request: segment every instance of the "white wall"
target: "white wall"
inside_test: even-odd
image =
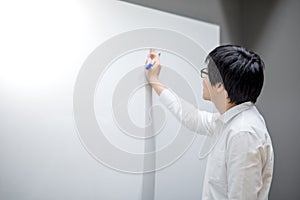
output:
[[[0,19],[2,28],[0,40],[1,45],[0,76],[1,107],[0,118],[0,199],[126,199],[140,199],[149,188],[144,188],[147,175],[126,173],[119,169],[112,169],[100,162],[97,152],[93,152],[85,142],[90,141],[101,150],[100,141],[89,139],[85,140],[74,116],[73,103],[77,101],[73,97],[78,79],[86,67],[92,55],[96,55],[97,49],[111,38],[125,32],[148,27],[154,27],[159,30],[168,29],[178,40],[167,42],[169,38],[158,37],[154,46],[162,51],[161,59],[163,66],[161,80],[176,92],[202,107],[209,110],[213,109],[212,105],[201,101],[202,82],[192,65],[202,65],[205,54],[219,44],[219,30],[218,26],[117,1],[57,1],[45,2],[30,0],[32,1],[16,1],[0,2]],[[140,81],[145,81],[142,68],[149,45],[136,47],[130,51],[124,46],[137,42],[129,40],[114,50],[107,46],[108,51],[120,53],[114,56],[125,55],[114,60],[98,84],[95,93],[95,112],[99,125],[106,126],[105,136],[112,144],[128,152],[144,154],[144,141],[128,137],[115,127],[111,127],[111,110],[107,109],[112,100],[113,91],[120,78],[126,78],[131,70],[138,70],[139,77],[127,83],[131,84]],[[196,158],[201,138],[197,137],[185,154],[173,164],[152,174],[155,178],[155,199],[199,199],[201,195],[203,169],[205,162]],[[147,102],[159,103],[154,92],[151,100],[146,87],[134,93],[128,107],[131,120],[138,126],[145,127]],[[156,139],[156,151],[174,141],[179,123],[164,109],[166,123],[164,129]],[[188,51],[187,41],[202,48],[201,52]],[[182,133],[187,141],[194,138],[193,133],[183,128]],[[100,56],[97,62],[104,63],[109,58]],[[105,147],[101,152],[113,158]],[[157,118],[153,118],[153,129],[158,123]],[[187,83],[175,82],[178,78],[182,79]],[[144,44],[150,39],[144,38]],[[119,158],[126,163],[126,158]],[[137,38],[141,43],[143,38]],[[172,73],[177,79],[172,79]],[[181,50],[174,49],[182,46]],[[159,113],[153,112],[154,117]],[[164,45],[160,46],[160,40]]]

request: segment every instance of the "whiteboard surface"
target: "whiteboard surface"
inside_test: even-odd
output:
[[[107,199],[112,200],[127,199],[136,200],[141,199],[143,174],[131,174],[112,169],[102,164],[89,154],[79,138],[74,120],[73,99],[74,86],[83,64],[91,53],[108,39],[128,31],[146,28],[154,28],[171,30],[190,38],[203,47],[207,53],[219,44],[219,26],[127,3],[116,1],[71,0],[42,2],[37,0],[21,1],[15,0],[0,3],[0,21],[2,25],[1,37],[0,84],[1,97],[0,102],[0,156],[1,160],[0,183],[0,199]],[[99,125],[104,125],[106,138],[114,145],[121,149],[134,153],[144,153],[144,141],[135,139],[121,132],[113,124],[110,107],[113,90],[118,82],[128,71],[136,68],[144,63],[147,52],[145,48],[131,52],[112,63],[95,92],[95,112]],[[197,136],[189,149],[174,164],[155,172],[155,200],[174,199],[200,199],[205,161],[197,159],[201,137]],[[195,92],[196,103],[206,110],[214,110],[212,104],[202,100],[202,81],[194,69],[183,59],[165,50],[161,56],[161,61],[164,66],[161,73],[161,80],[189,101],[190,96],[186,96],[181,82],[166,72],[180,74]],[[128,112],[133,123],[140,127],[147,125],[145,101],[145,88],[141,88],[132,95],[128,105]],[[176,131],[181,125],[165,108],[161,106],[166,116],[166,123],[164,129],[156,138],[156,150],[163,148],[172,142],[176,136]],[[153,105],[160,105],[157,94],[153,93],[152,100]],[[199,55],[199,60],[204,60],[205,55],[202,51]],[[105,97],[103,104],[97,103],[97,99]],[[194,135],[191,131],[184,129],[186,135]],[[101,121],[101,116],[107,116],[106,121]],[[199,69],[203,63],[199,63]]]

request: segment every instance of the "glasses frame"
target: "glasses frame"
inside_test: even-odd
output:
[[[208,73],[207,68],[203,68],[200,70],[200,74],[201,78],[204,78],[208,76]]]

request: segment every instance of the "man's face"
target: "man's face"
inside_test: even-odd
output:
[[[218,84],[217,84],[214,86],[212,86],[208,76],[207,75],[204,79],[203,77],[203,99],[206,100],[213,101],[211,102],[215,103],[221,100],[220,99],[220,98],[223,99],[223,93],[221,91],[223,90],[218,89]]]
[[[211,101],[212,99],[212,86],[209,79],[208,72],[208,68],[206,67],[201,70],[201,76],[203,79],[203,98],[204,100],[208,100]]]
[[[212,86],[209,80],[209,78],[207,75],[204,79],[203,77],[203,98],[204,100],[208,100],[211,101],[211,98]]]
[[[203,77],[203,99],[206,100],[211,101],[218,109],[222,108],[226,108],[226,104],[228,97],[228,95],[224,87],[221,83],[216,83],[216,85],[212,86],[208,76],[207,75],[204,79]]]

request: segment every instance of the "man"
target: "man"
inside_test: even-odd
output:
[[[153,88],[159,96],[161,102],[188,128],[198,133],[207,135],[207,137],[213,137],[218,136],[215,144],[208,155],[202,194],[202,200],[215,200],[232,199],[241,200],[268,199],[268,195],[272,179],[274,158],[272,144],[270,137],[263,118],[257,109],[254,104],[260,94],[263,85],[264,77],[264,65],[262,60],[257,54],[239,46],[229,45],[224,45],[216,48],[210,52],[206,59],[207,67],[201,70],[201,76],[203,79],[203,99],[211,101],[215,106],[219,112],[217,113],[211,113],[199,110],[189,103],[172,92],[165,86],[158,79],[161,68],[159,55],[151,48],[146,64],[154,60],[154,65],[148,70],[146,70],[146,77]]]

